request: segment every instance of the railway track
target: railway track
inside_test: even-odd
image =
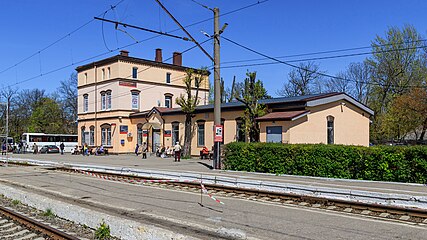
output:
[[[391,220],[408,222],[420,224],[427,224],[427,211],[422,209],[414,208],[407,208],[359,202],[330,199],[319,197],[305,196],[293,194],[285,194],[259,190],[251,190],[220,186],[213,184],[204,184],[209,193],[219,198],[221,197],[236,198],[254,201],[267,202],[273,204],[278,204],[296,206],[307,208],[323,209],[326,211],[335,211],[350,214],[356,214],[386,219]],[[130,184],[141,183],[145,185],[162,188],[167,188],[184,191],[195,192],[201,192],[200,182],[158,181],[162,179],[149,178],[145,178],[128,175],[97,172],[89,171],[85,172],[67,168],[55,168],[55,170],[76,174],[80,174],[93,175],[99,178],[115,181],[126,182]]]
[[[0,239],[28,240],[41,240],[45,239],[62,240],[78,240],[79,238],[70,235],[41,222],[26,216],[11,209],[0,206]]]

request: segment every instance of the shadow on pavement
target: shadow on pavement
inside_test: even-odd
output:
[[[214,168],[210,165],[202,162],[197,162],[202,165],[203,165],[208,168],[212,170]]]

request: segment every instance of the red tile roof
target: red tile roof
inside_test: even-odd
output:
[[[269,113],[261,117],[256,118],[257,121],[264,121],[283,120],[291,120],[295,118],[296,117],[300,116],[309,112],[310,111],[305,110],[302,110],[298,111],[293,111],[275,112]]]

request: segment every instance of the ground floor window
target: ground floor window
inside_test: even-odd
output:
[[[334,144],[334,117],[332,116],[328,116],[327,119],[327,144]]]
[[[173,124],[172,122],[172,145],[173,145],[177,142],[179,142],[179,124],[178,122],[174,122]]]
[[[197,125],[198,125],[197,132],[197,144],[200,148],[201,147],[205,146],[205,123],[204,121],[202,122],[198,122]]]
[[[282,142],[282,126],[267,126],[266,128],[267,138],[266,140],[267,142],[280,143]]]
[[[95,136],[94,131],[95,127],[93,126],[90,127],[89,138],[89,145],[93,146],[94,144],[94,134]]]
[[[143,138],[143,134],[142,125],[138,125],[137,128],[137,143],[140,145],[142,145],[143,141],[142,143]]]
[[[101,144],[107,146],[111,146],[111,129],[110,125],[104,125],[102,126],[101,127]]]

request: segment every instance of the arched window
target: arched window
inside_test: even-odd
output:
[[[81,143],[82,145],[86,143],[87,143],[86,138],[86,133],[85,129],[86,130],[84,126],[82,127],[81,128]]]
[[[90,127],[89,138],[89,145],[93,146],[94,144],[94,135],[95,135],[94,133],[95,127],[93,126]]]
[[[112,106],[111,90],[107,90],[109,91],[106,91],[106,108],[107,110],[111,110]]]
[[[142,124],[138,124],[137,127],[137,143],[140,145],[142,145],[143,141],[143,133]]]
[[[103,91],[99,94],[101,94],[101,110],[105,110],[106,108],[106,95],[105,91]]]
[[[111,125],[107,124],[103,124],[102,126],[101,124],[101,144],[105,146],[111,146]]]
[[[327,144],[334,144],[334,117],[332,116],[327,116]]]

